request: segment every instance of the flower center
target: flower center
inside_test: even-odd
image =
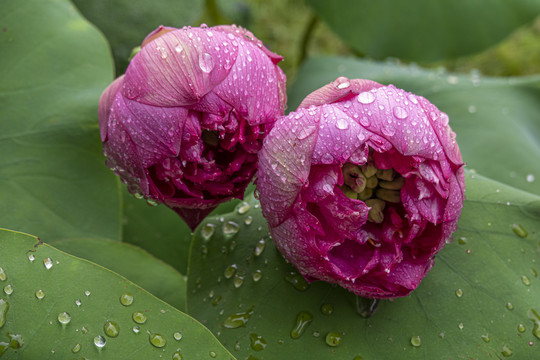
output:
[[[373,163],[369,162],[363,165],[357,165],[350,163],[344,164],[342,168],[344,183],[340,188],[347,197],[363,201],[370,209],[368,215],[368,221],[379,224],[384,221],[384,211],[387,203],[397,204],[401,203],[401,198],[400,191],[404,184],[404,178],[392,169],[377,169]]]

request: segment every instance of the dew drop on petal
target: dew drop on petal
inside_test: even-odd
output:
[[[358,101],[363,104],[370,104],[374,102],[375,100],[375,94],[371,92],[365,91],[367,92],[363,92],[358,95]]]
[[[393,108],[393,113],[396,118],[402,120],[407,118],[408,114],[407,110],[402,107],[398,106],[397,106]]]
[[[343,118],[341,118],[337,120],[336,124],[335,124],[337,128],[341,130],[345,130],[347,129],[349,125],[347,120]]]
[[[204,53],[199,56],[199,66],[204,73],[209,73],[213,70],[215,65],[214,60],[212,55],[208,53]]]

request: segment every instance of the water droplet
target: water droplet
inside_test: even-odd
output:
[[[87,297],[90,296],[91,292],[88,290],[87,289],[84,293],[86,297],[87,295]]]
[[[77,307],[80,307],[82,303],[80,299],[76,299],[78,300],[75,300],[75,303]]]
[[[531,283],[529,278],[525,275],[522,275],[521,277],[522,283],[526,286],[530,286]]]
[[[208,241],[213,235],[215,231],[216,226],[212,223],[207,223],[203,225],[201,229],[201,235],[205,241]]]
[[[462,330],[464,329],[464,324],[463,323],[459,323],[458,326],[459,329]]]
[[[229,315],[225,321],[224,320],[223,326],[226,328],[232,329],[241,327],[245,327],[248,321],[251,317],[254,311],[254,307],[252,306],[251,308],[244,312],[240,312]]]
[[[84,334],[88,333],[88,329],[84,326],[81,327],[81,332]]]
[[[121,304],[125,306],[129,306],[133,304],[134,300],[134,296],[129,292],[126,292],[122,294],[119,299]]]
[[[18,349],[20,348],[24,345],[24,341],[21,335],[19,334],[7,333],[8,340],[8,344],[0,342],[0,344],[7,344],[4,346],[8,346],[14,349]],[[0,349],[0,358],[2,354],[3,353],[2,348],[1,346]],[[54,349],[53,352],[54,354]]]
[[[463,295],[463,290],[460,288],[459,288],[455,291],[455,295],[459,298],[461,298]]]
[[[246,202],[243,202],[239,204],[237,208],[237,213],[241,215],[245,214],[246,213],[250,210],[251,206],[250,204]]]
[[[174,339],[178,341],[182,339],[182,334],[179,332],[175,332],[173,335]]]
[[[512,350],[508,345],[504,345],[501,352],[504,357],[509,357],[513,355],[513,351]]]
[[[262,272],[259,268],[252,273],[252,278],[254,282],[257,282],[261,280],[262,276]]]
[[[301,311],[297,316],[295,325],[291,331],[290,334],[291,338],[296,339],[300,338],[302,336],[306,329],[313,320],[313,318],[312,314],[306,311]]]
[[[264,338],[260,335],[252,333],[250,336],[251,348],[256,351],[260,351],[264,350],[267,344]]]
[[[337,332],[329,332],[326,336],[325,341],[327,345],[332,347],[336,347],[340,345],[342,341],[342,337],[341,333]]]
[[[149,333],[149,340],[151,344],[155,347],[160,348],[164,347],[166,345],[166,341],[165,337],[159,334],[153,334]]]
[[[520,333],[524,333],[526,330],[526,329],[525,325],[520,323],[517,327],[517,329]]]
[[[341,130],[346,130],[349,126],[347,119],[341,118],[337,120],[335,124],[336,127]]]
[[[395,106],[393,110],[393,115],[398,119],[402,120],[407,118],[408,114],[407,110],[399,106]]]
[[[298,273],[293,271],[294,272],[290,272],[285,276],[285,280],[291,284],[292,284],[295,289],[300,291],[304,291],[308,289],[309,285],[305,279],[299,274]]]
[[[140,327],[138,326],[133,326],[132,331],[136,334],[138,334],[140,331]]]
[[[244,224],[248,226],[253,222],[253,217],[251,216],[247,216],[244,221]]]
[[[484,342],[489,343],[490,341],[489,335],[488,334],[484,334],[480,336]]]
[[[175,51],[178,53],[180,53],[184,50],[181,44],[179,44],[175,47]]]
[[[322,304],[320,309],[322,314],[329,316],[329,315],[333,314],[334,310],[334,308],[332,304],[326,303],[324,304]]]
[[[119,327],[117,323],[109,321],[107,321],[104,325],[104,331],[106,335],[113,338],[118,336],[119,334]]]
[[[419,336],[412,336],[410,340],[411,345],[415,347],[417,347],[421,346],[421,337]]]
[[[506,308],[511,311],[514,309],[514,305],[510,302],[507,302],[506,304]]]
[[[224,271],[224,276],[226,279],[230,279],[236,272],[237,268],[237,265],[235,264],[230,264]]]
[[[526,177],[527,182],[533,182],[535,180],[535,176],[532,174],[528,174]]]
[[[265,248],[265,241],[264,239],[260,239],[255,247],[253,251],[253,254],[256,256],[260,256],[264,250]]]
[[[532,323],[534,323],[532,332],[534,336],[540,339],[540,315],[534,309],[530,309],[527,313],[528,318],[534,322]]]
[[[468,112],[471,114],[477,113],[475,112],[477,111],[476,106],[472,105],[471,105],[468,108]]]
[[[39,289],[35,291],[35,297],[40,300],[42,300],[45,296],[45,294],[43,290]]]
[[[236,274],[233,280],[233,284],[235,288],[238,288],[242,286],[244,281],[244,276],[240,275],[241,274]]]
[[[217,353],[213,351],[210,351],[209,354],[210,357],[215,358],[217,357]]]
[[[63,324],[61,325],[66,325],[70,323],[71,319],[71,318],[70,314],[66,312],[61,312],[63,313],[58,314],[57,318],[59,323]]]
[[[467,244],[467,240],[468,241],[466,237],[461,237],[458,239],[458,243],[461,245],[463,245]]]
[[[99,349],[103,348],[106,344],[106,342],[105,338],[100,335],[98,336],[96,336],[93,341],[95,346]]]
[[[208,53],[204,53],[199,56],[199,66],[204,73],[209,73],[214,69],[215,63],[214,65],[214,60],[211,54]]]
[[[51,269],[53,265],[53,263],[52,259],[48,257],[49,258],[44,259],[43,262],[44,265],[47,270]]]
[[[522,225],[518,224],[512,224],[512,229],[515,234],[520,237],[523,238],[527,237],[528,235],[527,231],[526,231]]]
[[[412,103],[416,105],[417,103],[418,105],[418,101],[415,95],[413,94],[409,94],[407,97]]]
[[[35,260],[35,256],[32,254],[31,254],[28,256],[28,260],[31,262],[33,262]]]
[[[6,295],[11,295],[13,292],[13,286],[10,284],[7,285],[3,288],[5,289],[3,289]]]
[[[172,359],[173,360],[183,360],[183,358],[181,354],[177,351],[173,354]]]
[[[78,343],[72,348],[71,352],[72,350],[72,353],[78,353],[81,349],[81,345],[82,344]]]
[[[135,323],[139,324],[143,324],[145,323],[147,319],[145,314],[144,313],[139,311],[135,311],[132,315],[132,319]]]
[[[350,85],[350,81],[348,78],[344,77],[338,77],[333,83],[334,87],[341,90],[341,89],[345,89],[349,87]]]
[[[233,236],[238,233],[238,232],[240,228],[238,224],[232,221],[228,221],[224,223],[223,222],[222,229],[223,233],[228,236]]]
[[[4,325],[6,321],[6,314],[9,308],[9,303],[5,300],[0,298],[0,327],[1,329]]]
[[[376,97],[374,93],[370,92],[363,92],[358,95],[358,101],[363,104],[370,104],[374,102]]]
[[[0,281],[4,281],[7,280],[7,276],[3,268],[1,266],[0,269]]]

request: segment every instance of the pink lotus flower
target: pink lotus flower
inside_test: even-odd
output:
[[[278,116],[283,114],[286,101],[285,76],[277,64],[283,58],[267,50],[248,30],[234,26],[226,26],[176,29],[159,27],[144,40],[141,50],[132,60],[124,76],[117,78],[102,94],[99,107],[99,121],[104,151],[108,164],[136,196],[163,203],[178,213],[192,229],[221,202],[234,198],[241,198],[257,167],[257,154],[262,145],[262,140],[270,130]]]
[[[321,280],[337,284],[363,297],[378,298],[405,296],[415,289],[432,266],[435,254],[442,249],[457,227],[464,198],[463,161],[453,133],[448,124],[448,117],[425,99],[390,85],[386,86],[367,80],[350,80],[342,77],[306,97],[297,111],[279,119],[266,139],[260,153],[257,186],[263,214],[269,223],[271,234],[277,247],[308,281]]]

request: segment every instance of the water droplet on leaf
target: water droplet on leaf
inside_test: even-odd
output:
[[[154,347],[161,348],[165,346],[167,341],[166,340],[162,335],[158,334],[149,334],[149,340],[150,342]]]
[[[120,303],[125,306],[129,306],[133,304],[134,300],[134,296],[129,292],[124,292],[120,297]]]
[[[342,337],[341,333],[337,332],[329,332],[326,336],[325,341],[327,345],[332,347],[336,347],[340,345],[342,341]]]
[[[254,311],[254,307],[251,307],[251,308],[244,312],[240,312],[229,315],[225,321],[224,322],[223,326],[226,328],[232,329],[241,327],[245,327],[248,321],[251,317]]]
[[[313,320],[313,318],[312,314],[306,311],[301,311],[298,315],[297,314],[296,323],[292,330],[290,334],[291,338],[296,339],[300,338],[302,336],[306,329]]]
[[[39,289],[35,291],[35,297],[40,300],[42,300],[45,296],[45,294],[43,290]]]
[[[421,346],[421,337],[419,336],[413,336],[412,338],[411,336],[410,342],[412,346],[417,347]]]
[[[96,336],[93,341],[95,346],[99,349],[103,348],[106,344],[106,342],[105,338],[100,335],[98,336]]]
[[[112,337],[117,337],[119,334],[119,327],[117,323],[109,321],[107,321],[104,325],[104,331],[107,336]]]
[[[59,323],[63,324],[61,325],[66,325],[70,323],[71,319],[71,318],[70,314],[66,312],[61,312],[63,313],[58,314],[57,318]]]
[[[256,351],[260,351],[264,350],[267,344],[264,338],[261,336],[257,334],[252,334],[254,333],[250,334],[251,348]]]
[[[51,258],[47,258],[43,260],[43,263],[46,269],[48,270],[52,268],[53,266],[53,262]]]

